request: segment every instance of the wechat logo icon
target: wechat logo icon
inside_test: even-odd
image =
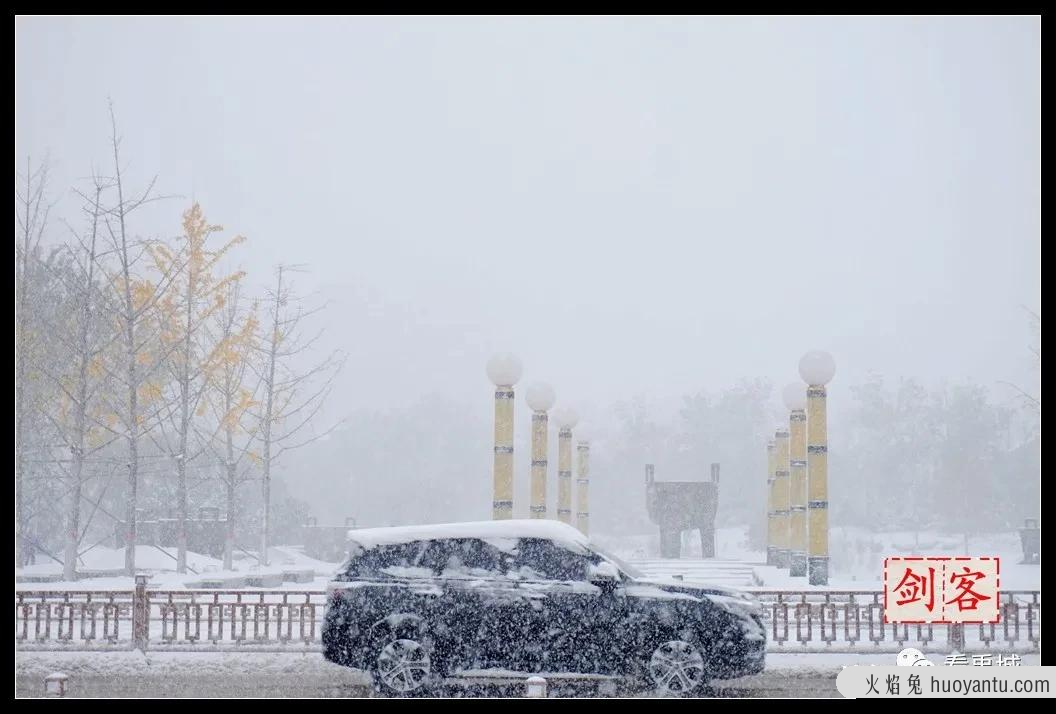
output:
[[[918,649],[912,648],[908,648],[901,651],[896,658],[896,662],[898,666],[934,666],[934,664],[925,657]]]

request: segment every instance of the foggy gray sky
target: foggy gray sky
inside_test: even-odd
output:
[[[1030,329],[1020,304],[1040,311],[1040,20],[1036,18],[820,19],[168,19],[23,17],[16,21],[16,168],[50,151],[55,188],[64,189],[107,159],[107,96],[114,100],[133,183],[158,173],[161,192],[186,196],[145,212],[134,227],[143,235],[173,234],[192,194],[212,220],[250,239],[234,256],[257,289],[278,260],[312,266],[299,284],[330,297],[329,342],[351,353],[334,408],[401,406],[430,391],[492,407],[483,363],[494,350],[515,350],[525,363],[525,381],[551,380],[561,402],[576,401],[587,413],[639,392],[664,400],[698,388],[721,388],[743,376],[791,381],[801,352],[817,346],[832,351],[839,367],[833,389],[860,381],[868,373],[1028,382]],[[74,203],[66,192],[59,213],[72,218]]]

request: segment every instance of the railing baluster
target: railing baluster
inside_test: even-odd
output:
[[[282,630],[283,619],[284,613],[287,613],[288,603],[288,594],[283,592],[282,599],[282,603],[276,607],[276,636],[279,641],[284,644],[288,642],[288,638],[284,638]]]
[[[825,594],[825,602],[821,604],[819,612],[820,639],[826,643],[826,645],[831,647],[832,643],[837,639],[836,621],[838,617],[836,605],[831,602],[831,595]],[[831,624],[830,630],[831,634],[826,632],[826,613],[829,612],[829,620]]]

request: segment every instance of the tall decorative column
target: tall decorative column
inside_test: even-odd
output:
[[[558,480],[557,515],[559,520],[570,525],[573,523],[572,498],[572,430],[578,422],[578,415],[574,409],[566,408],[555,410],[555,419],[559,428],[558,437]]]
[[[831,355],[822,351],[810,351],[802,357],[799,364],[800,377],[808,384],[807,396],[808,542],[808,582],[813,585],[828,585],[829,575],[827,464],[827,442],[826,385],[834,376],[835,364]]]
[[[528,386],[526,393],[526,401],[533,412],[532,419],[530,501],[530,519],[545,519],[547,510],[548,424],[548,410],[552,407],[555,400],[554,390],[546,383],[534,383]]]
[[[774,441],[770,439],[767,443],[767,536],[766,565],[772,565],[776,564],[776,536],[775,519],[774,476],[775,466]]]
[[[578,470],[576,503],[577,517],[577,528],[585,535],[589,535],[589,467],[590,445],[588,441],[578,441],[577,450],[578,454],[577,463]]]
[[[710,511],[706,513],[706,517],[699,530],[701,542],[701,558],[714,558],[716,550],[715,540],[715,518],[718,506],[718,497],[720,474],[720,463],[710,463],[710,482],[714,486],[713,499]]]
[[[806,384],[794,383],[786,386],[783,392],[783,399],[790,413],[789,418],[790,442],[789,446],[790,496],[789,514],[790,536],[790,577],[805,577],[807,573],[807,471],[806,448]]]
[[[493,520],[511,519],[513,512],[513,496],[514,474],[513,470],[514,406],[514,386],[522,374],[521,362],[517,357],[509,353],[502,353],[494,356],[488,361],[486,370],[489,378],[495,386],[494,458],[493,477]]]
[[[775,566],[786,570],[789,566],[789,552],[790,548],[789,527],[789,435],[787,428],[781,427],[775,431],[775,446],[774,450],[775,460],[774,483],[775,533]]]

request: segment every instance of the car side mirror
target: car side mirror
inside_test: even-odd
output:
[[[606,591],[611,591],[621,582],[621,576],[619,571],[611,562],[603,561],[591,566],[588,574],[591,584]]]

